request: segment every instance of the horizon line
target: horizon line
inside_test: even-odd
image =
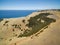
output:
[[[47,10],[56,9],[60,9],[60,8],[52,8],[50,9],[0,9],[1,10]]]

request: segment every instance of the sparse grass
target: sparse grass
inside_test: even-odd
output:
[[[13,44],[16,45],[16,43]]]
[[[0,38],[0,40],[3,40],[3,38]]]
[[[15,31],[14,28],[13,31]]]
[[[12,39],[9,39],[10,42]]]

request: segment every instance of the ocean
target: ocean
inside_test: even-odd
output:
[[[33,12],[37,11],[35,10],[0,10],[0,18],[14,18],[26,16],[32,13]]]

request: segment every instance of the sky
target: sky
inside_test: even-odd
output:
[[[34,10],[47,9],[60,9],[60,0],[0,0],[0,10]]]

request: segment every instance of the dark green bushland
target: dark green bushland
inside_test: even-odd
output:
[[[24,37],[29,36],[34,34],[46,26],[53,22],[56,22],[56,20],[51,18],[48,18],[47,16],[52,14],[48,13],[41,13],[41,14],[34,16],[36,17],[31,17],[28,21],[29,23],[25,25],[28,26],[30,28],[32,28],[32,30],[25,30],[23,34],[22,34],[17,37]],[[44,20],[44,22],[41,22],[41,20]],[[37,19],[40,19],[38,22]]]

